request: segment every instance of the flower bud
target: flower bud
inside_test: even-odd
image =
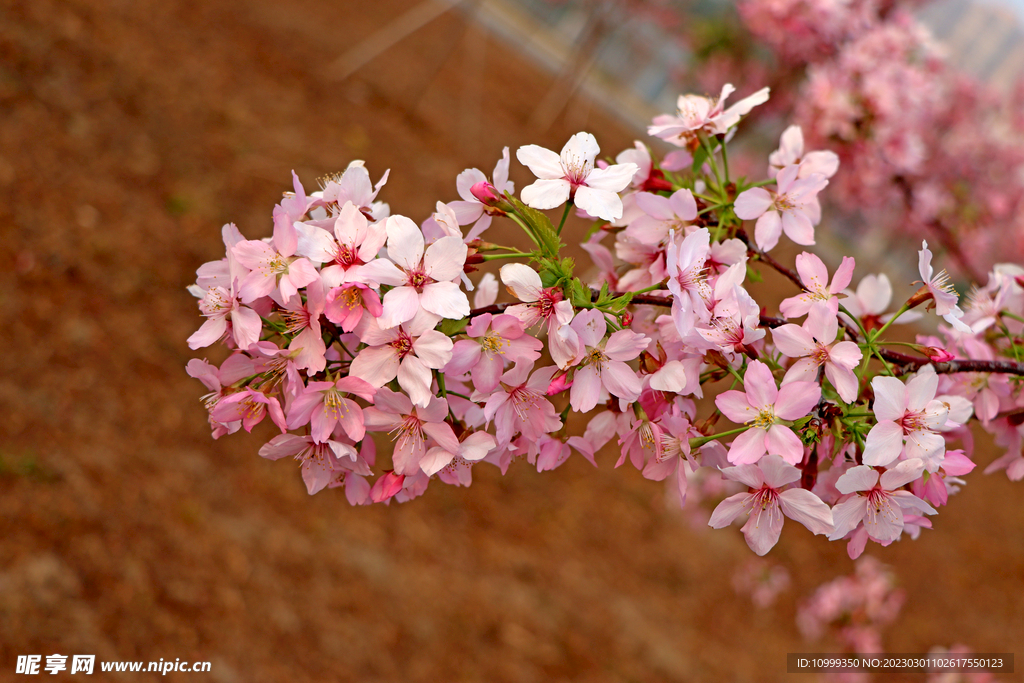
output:
[[[392,471],[387,471],[375,482],[370,492],[370,499],[375,503],[384,502],[389,500],[401,490],[405,479],[405,475],[399,475]]]
[[[921,352],[934,362],[940,363],[955,360],[956,356],[944,349],[926,346],[921,348]]]
[[[927,301],[934,299],[934,295],[927,286],[923,286],[913,294],[907,301],[905,305],[909,308],[913,308]]]
[[[568,381],[568,372],[562,372],[555,375],[552,379],[546,392],[546,396],[553,396],[572,387],[572,382]]]
[[[504,215],[514,209],[511,205],[496,189],[490,182],[483,181],[473,185],[470,189],[471,194],[486,207],[488,215]]]

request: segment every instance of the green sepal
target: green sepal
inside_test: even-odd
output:
[[[763,278],[758,271],[753,268],[748,261],[746,268],[746,276],[749,281],[753,283],[759,283],[763,282]]]
[[[699,173],[708,156],[706,148],[702,145],[693,153],[693,162],[691,170],[694,174]]]

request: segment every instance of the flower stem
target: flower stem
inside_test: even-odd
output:
[[[569,214],[570,210],[573,205],[571,198],[566,204],[563,213],[561,220],[556,231],[557,236],[561,234],[563,227]]]
[[[691,449],[700,447],[711,441],[721,438],[736,435],[744,432],[750,429],[751,425],[746,425],[746,426],[731,430],[703,437],[691,439],[690,444]]]

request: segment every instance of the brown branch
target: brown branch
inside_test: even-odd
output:
[[[881,355],[888,361],[900,366],[906,371],[913,371],[929,364],[933,365],[937,374],[950,374],[964,372],[983,372],[1024,376],[1024,364],[1012,361],[995,360],[991,361],[964,359],[937,363],[925,358],[919,358],[905,354],[884,349],[880,349]]]
[[[738,229],[735,236],[742,241],[747,247],[749,253],[755,256],[760,260],[765,263],[790,280],[803,291],[807,291],[802,281],[797,273],[787,268],[766,253],[762,251],[758,248],[750,241],[749,237],[743,229]]]
[[[485,314],[502,314],[506,308],[510,306],[515,305],[522,302],[508,302],[510,303],[493,304],[476,309],[472,309],[467,317],[471,318]]]

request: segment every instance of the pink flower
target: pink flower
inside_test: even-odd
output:
[[[791,165],[798,165],[799,169],[798,178],[805,178],[816,173],[820,174],[829,179],[837,172],[839,164],[839,157],[832,151],[815,151],[804,153],[804,140],[801,127],[797,125],[791,125],[781,135],[780,148],[769,155],[769,174],[776,174],[784,168]]]
[[[389,502],[391,499],[402,491],[405,479],[405,475],[401,475],[392,470],[384,472],[373,485],[370,490],[369,495],[370,501],[374,503]]]
[[[530,376],[533,366],[532,362],[519,363],[503,375],[497,391],[485,400],[484,415],[487,420],[494,419],[498,443],[502,447],[508,446],[516,433],[522,433],[527,439],[535,441],[545,434],[557,431],[562,427],[562,422],[551,403],[545,397],[546,390],[557,367],[550,366],[539,369]]]
[[[358,377],[348,376],[339,378],[333,382],[327,381],[323,382],[311,381],[307,384],[305,391],[292,401],[288,410],[288,429],[294,429],[311,423],[311,436],[315,442],[322,443],[328,440],[339,425],[353,442],[361,441],[365,433],[363,414],[361,407],[351,399],[346,398],[345,394],[353,394],[367,401],[372,401],[377,389]]]
[[[906,459],[920,459],[926,464],[929,471],[935,471],[941,463],[945,448],[945,439],[935,431],[946,423],[950,406],[935,398],[939,379],[931,365],[926,365],[906,385],[895,377],[877,376],[871,381],[874,392],[874,412],[877,422],[868,433],[862,458],[865,465],[886,467],[897,459],[904,451],[904,441]]]
[[[308,259],[284,255],[273,246],[262,241],[254,240],[248,240],[237,243],[231,250],[237,262],[251,270],[240,283],[238,295],[243,303],[249,303],[271,294],[275,289],[279,289],[281,300],[290,299],[303,287],[318,279],[319,275]]]
[[[277,460],[286,456],[292,456],[301,463],[301,471],[310,496],[327,487],[341,472],[354,472],[364,476],[370,474],[370,469],[357,455],[355,450],[351,445],[335,441],[317,442],[310,436],[301,436],[290,434],[283,434],[275,437],[260,449],[259,455],[270,460]]]
[[[795,258],[797,271],[806,293],[785,299],[778,308],[785,318],[794,318],[806,314],[814,305],[825,306],[833,316],[837,315],[839,303],[837,295],[850,285],[856,261],[851,257],[843,257],[843,261],[835,273],[830,284],[827,269],[819,257],[808,252],[803,252]]]
[[[536,145],[522,146],[517,151],[517,159],[540,179],[522,190],[521,195],[525,204],[537,209],[552,209],[560,206],[569,200],[592,216],[608,221],[614,221],[622,216],[622,203],[617,193],[625,189],[638,169],[634,163],[617,164],[603,169],[595,167],[595,159],[600,149],[593,135],[581,132],[572,136],[563,148],[560,155]]]
[[[351,282],[332,288],[327,294],[324,304],[324,315],[332,322],[340,326],[344,332],[351,332],[357,327],[363,316],[364,310],[374,317],[379,317],[383,310],[378,294],[366,285],[361,283]]]
[[[739,493],[725,499],[716,507],[708,523],[712,528],[719,529],[729,525],[741,514],[746,512],[748,518],[742,529],[749,547],[759,556],[763,556],[778,542],[784,522],[783,515],[801,523],[816,535],[833,532],[833,513],[819,498],[809,491],[799,488],[790,488],[780,492],[780,488],[799,480],[801,476],[800,470],[786,463],[776,455],[767,455],[755,465],[749,464],[722,469],[722,474],[725,478],[742,483],[754,490],[747,493]]]
[[[961,320],[964,314],[957,304],[958,300],[958,295],[950,280],[949,276],[944,269],[937,274],[933,274],[933,268],[931,264],[932,255],[927,246],[927,241],[922,241],[922,249],[919,253],[919,271],[928,293],[933,301],[936,314],[942,317],[958,331],[971,333],[972,329]]]
[[[255,374],[255,368],[251,359],[243,353],[234,353],[223,362],[220,369],[204,360],[192,359],[185,368],[190,377],[199,379],[211,392],[201,398],[207,410],[212,413],[220,400],[225,396],[224,387],[228,387],[238,381]],[[224,435],[236,432],[241,426],[241,420],[224,423],[214,420],[211,415],[210,422],[214,440]]]
[[[498,290],[498,281],[493,273],[485,273],[477,284],[473,304],[474,308],[482,308],[494,304],[497,298]]]
[[[273,422],[279,427],[282,432],[286,432],[286,420],[278,399],[247,387],[242,391],[225,396],[220,400],[211,412],[211,418],[218,422],[226,424],[241,420],[242,425],[250,433],[253,427],[263,420],[269,410]]]
[[[306,197],[303,187],[296,173],[292,170],[294,194],[286,195],[279,205],[274,207],[273,214],[274,229],[273,238],[274,243],[282,255],[288,257],[296,253],[297,237],[294,223],[302,218],[308,210],[311,203]]]
[[[376,221],[388,216],[388,205],[374,200],[390,174],[387,170],[375,186],[371,185],[369,174],[362,161],[352,161],[340,176],[335,175],[327,181],[322,192],[314,192],[312,196],[322,204],[334,204],[341,207],[350,202],[367,218]]]
[[[785,356],[799,359],[788,370],[782,382],[782,387],[794,381],[816,382],[819,367],[824,366],[825,375],[836,389],[841,399],[847,403],[855,402],[859,392],[858,381],[854,371],[864,355],[857,344],[849,341],[835,342],[838,330],[838,320],[834,314],[823,308],[813,308],[802,327],[794,324],[783,325],[772,330],[773,338],[777,349]]]
[[[820,208],[815,197],[829,182],[822,174],[813,174],[806,178],[798,179],[799,167],[793,164],[779,172],[776,179],[778,189],[774,196],[766,189],[759,187],[746,190],[737,197],[734,206],[737,217],[746,220],[758,219],[755,225],[755,242],[764,252],[775,248],[783,231],[795,244],[814,245],[814,226],[820,222]]]
[[[634,196],[634,200],[644,213],[629,224],[625,231],[627,235],[643,244],[653,246],[663,246],[667,241],[671,231],[683,236],[686,227],[697,218],[698,212],[696,202],[690,190],[684,188],[677,191],[668,197],[641,191]]]
[[[451,360],[453,344],[450,338],[433,329],[438,319],[424,310],[411,320],[397,328],[381,329],[374,318],[366,318],[359,331],[361,340],[368,345],[353,358],[349,372],[351,376],[361,378],[374,387],[381,387],[397,377],[400,385],[417,406],[426,406],[433,396],[431,389],[431,369],[441,369]]]
[[[457,319],[467,316],[470,310],[467,296],[455,281],[461,276],[468,252],[465,243],[458,237],[443,237],[434,242],[424,251],[424,237],[419,228],[409,219],[403,216],[391,216],[386,220],[388,256],[391,260],[379,258],[363,267],[362,274],[367,281],[394,286],[383,296],[383,311],[378,320],[381,327],[387,329],[409,321],[422,309],[444,318]]]
[[[322,268],[320,274],[326,289],[331,289],[347,282],[362,281],[362,267],[376,258],[387,238],[385,227],[380,224],[371,224],[353,203],[347,201],[335,218],[325,222],[333,227],[333,232],[308,224],[298,223],[298,252],[318,264],[329,264]]]
[[[432,395],[424,406],[415,407],[406,395],[383,388],[378,390],[374,398],[375,404],[364,411],[365,427],[372,431],[387,431],[392,433],[395,444],[392,458],[396,474],[413,475],[420,471],[420,464],[427,452],[427,438],[432,439],[440,447],[451,453],[459,453],[459,443],[450,425],[444,422],[448,414],[448,402]]]
[[[685,328],[685,319],[677,315],[677,308],[673,308],[673,317],[678,332],[688,343],[692,343],[693,336],[710,343],[729,356],[748,353],[749,345],[765,337],[766,331],[759,328],[760,310],[756,302],[743,287],[738,284],[745,277],[746,267],[745,261],[732,266],[716,281],[713,295],[714,301],[709,320],[696,327],[697,335],[692,335],[692,330]]]
[[[597,405],[602,389],[627,402],[635,402],[642,389],[642,384],[635,371],[624,362],[637,357],[650,343],[650,338],[627,330],[619,330],[604,341],[607,324],[603,312],[591,309],[578,314],[571,324],[585,350],[576,370],[570,394],[570,403],[577,412],[587,412]]]
[[[650,135],[661,138],[681,147],[685,146],[695,150],[698,130],[712,135],[724,134],[754,107],[768,100],[770,91],[767,87],[760,90],[725,109],[724,102],[736,89],[730,84],[725,84],[718,99],[694,95],[680,95],[677,101],[677,115],[660,115],[655,117],[647,130]]]
[[[526,303],[508,307],[504,313],[517,317],[527,329],[543,319],[547,321],[548,343],[552,359],[562,369],[566,369],[579,352],[579,342],[575,331],[569,326],[574,314],[571,303],[563,298],[560,288],[543,288],[539,274],[533,269],[523,264],[514,263],[503,266],[500,272],[502,281],[515,297]]]
[[[455,215],[459,225],[466,225],[475,221],[475,225],[464,238],[467,242],[479,237],[491,224],[492,215],[499,213],[482,203],[471,191],[472,187],[478,183],[487,182],[486,176],[477,168],[463,170],[456,179],[457,190],[463,201],[455,201],[448,204]],[[502,154],[502,159],[497,162],[493,174],[493,182],[490,186],[499,197],[506,192],[515,193],[514,183],[508,180],[510,161],[509,148],[505,147]]]
[[[700,228],[684,238],[678,246],[670,245],[668,249],[666,272],[668,276],[668,289],[673,295],[673,318],[677,320],[677,328],[681,334],[688,334],[697,319],[705,320],[709,317],[708,304],[714,296],[707,280],[706,263],[710,250],[710,234],[707,228]]]
[[[420,464],[421,470],[429,476],[440,473],[452,475],[454,480],[463,485],[468,485],[468,480],[459,475],[469,475],[469,465],[484,459],[491,450],[496,448],[496,442],[495,437],[485,431],[475,431],[464,434],[463,439],[459,442],[457,452],[452,452],[440,446],[429,449]],[[448,478],[442,475],[442,479]]]
[[[322,335],[319,317],[324,310],[325,299],[322,285],[318,280],[306,286],[307,298],[305,304],[298,295],[286,301],[282,315],[287,333],[295,335],[289,344],[288,350],[294,353],[295,366],[300,369],[306,369],[311,373],[321,372],[326,366],[325,352],[326,348]]]
[[[732,442],[728,454],[729,462],[739,465],[756,463],[767,453],[781,456],[787,462],[795,464],[803,458],[803,445],[798,437],[789,427],[779,424],[779,420],[795,420],[808,414],[819,401],[821,392],[819,385],[808,382],[793,382],[778,389],[769,367],[760,361],[751,361],[744,376],[744,391],[729,390],[716,397],[716,407],[730,420],[738,424],[752,425]]]
[[[880,479],[878,471],[867,465],[853,467],[837,480],[836,487],[842,494],[853,494],[833,507],[835,530],[829,535],[829,540],[839,540],[855,529],[862,521],[869,537],[880,543],[888,544],[900,537],[904,527],[904,510],[927,514],[936,514],[936,510],[912,493],[899,489],[921,476],[925,465],[920,459],[915,458],[903,461],[883,473]]]
[[[471,372],[474,385],[480,392],[492,392],[498,384],[506,362],[514,364],[525,361],[531,362],[539,359],[543,343],[531,336],[525,335],[522,323],[515,317],[505,314],[499,315],[483,314],[474,318],[467,330],[470,339],[460,340],[454,344],[452,359],[444,368],[445,372],[457,375]]]
[[[238,348],[244,350],[258,341],[262,330],[262,322],[258,313],[246,306],[241,306],[233,286],[230,291],[218,286],[205,290],[199,303],[200,310],[207,319],[199,329],[188,340],[189,347],[193,350],[211,345],[224,337],[230,329],[233,339]]]
[[[884,274],[864,276],[858,285],[856,292],[844,288],[842,293],[846,295],[843,305],[852,315],[860,319],[861,323],[868,331],[878,329],[892,318],[892,314],[885,314],[889,307],[892,297],[892,288],[889,278]],[[906,311],[893,324],[900,324],[912,322],[922,317],[917,311]]]

